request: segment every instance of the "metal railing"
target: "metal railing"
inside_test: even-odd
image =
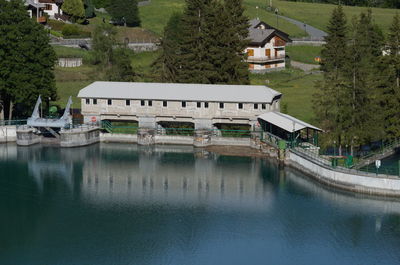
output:
[[[248,56],[247,58],[247,62],[261,62],[259,63],[265,62],[279,60],[281,60],[285,58],[285,55],[279,55],[277,56]]]
[[[27,120],[26,119],[22,119],[20,120],[0,120],[0,126],[4,126],[17,125],[22,125],[27,123]]]

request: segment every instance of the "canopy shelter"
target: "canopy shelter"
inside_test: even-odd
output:
[[[318,132],[322,131],[322,130],[312,125],[300,120],[293,117],[289,115],[278,112],[269,112],[258,116],[258,121],[264,132],[266,132],[292,143],[307,142],[311,143],[317,146],[318,144]]]

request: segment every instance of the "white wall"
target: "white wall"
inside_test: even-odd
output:
[[[292,152],[289,152],[288,160],[291,165],[298,169],[306,171],[321,181],[347,189],[360,192],[389,195],[400,195],[400,178],[390,177],[383,175],[376,176],[372,174],[365,173],[365,175],[362,175],[354,170],[350,170],[347,172],[341,172],[337,170],[333,170],[326,166],[320,165]]]

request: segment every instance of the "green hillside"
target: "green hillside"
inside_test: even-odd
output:
[[[273,6],[278,8],[280,14],[305,22],[319,29],[325,30],[332,11],[335,6],[331,4],[323,4],[299,2],[293,2],[281,0],[273,0]],[[396,9],[376,8],[372,8],[373,16],[377,24],[381,27],[383,31],[386,31],[390,24],[394,15],[400,10]],[[352,17],[358,15],[360,12],[368,10],[366,7],[358,7],[344,6],[345,13],[349,22]],[[245,0],[246,5],[253,6],[262,5],[266,5],[266,0]]]
[[[140,15],[142,22],[142,27],[150,30],[160,35],[170,16],[173,12],[178,11],[182,11],[185,4],[185,0],[152,0],[149,5],[140,7]],[[263,10],[259,8],[257,13],[256,5],[246,3],[251,1],[246,0],[245,3],[246,10],[246,14],[250,19],[258,17],[262,20],[276,27],[276,16]],[[279,19],[279,29],[285,32],[294,37],[298,37],[305,36],[304,32],[296,26],[288,22]]]
[[[326,26],[333,8],[336,5],[298,2],[292,2],[281,0],[273,0],[273,6],[278,8],[280,14],[305,22],[319,29],[326,30]],[[140,14],[142,21],[142,27],[150,30],[160,35],[171,14],[175,11],[180,11],[184,9],[185,0],[152,0],[149,5],[140,7]],[[246,9],[246,13],[249,18],[253,18],[257,17],[275,27],[277,26],[276,16],[272,13],[266,11],[265,8],[268,1],[264,0],[244,0],[244,4]],[[393,17],[399,10],[395,9],[372,8],[374,17],[377,23],[385,31],[386,31]],[[304,31],[291,23],[279,19],[278,23],[281,30],[286,32],[293,37],[301,37],[305,35]],[[345,6],[344,10],[350,21],[352,16],[358,15],[362,11],[367,11],[366,7],[355,7]],[[255,9],[257,5],[259,8]]]

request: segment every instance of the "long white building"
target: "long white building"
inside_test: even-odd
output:
[[[80,91],[78,96],[81,100],[81,110],[85,122],[106,120],[115,121],[137,121],[142,128],[156,128],[159,123],[164,122],[192,123],[195,129],[212,129],[215,124],[241,124],[253,126],[257,123],[257,118],[260,114],[271,111],[280,111],[280,101],[282,94],[266,86],[228,85],[184,84],[158,83],[103,82],[94,82]]]

